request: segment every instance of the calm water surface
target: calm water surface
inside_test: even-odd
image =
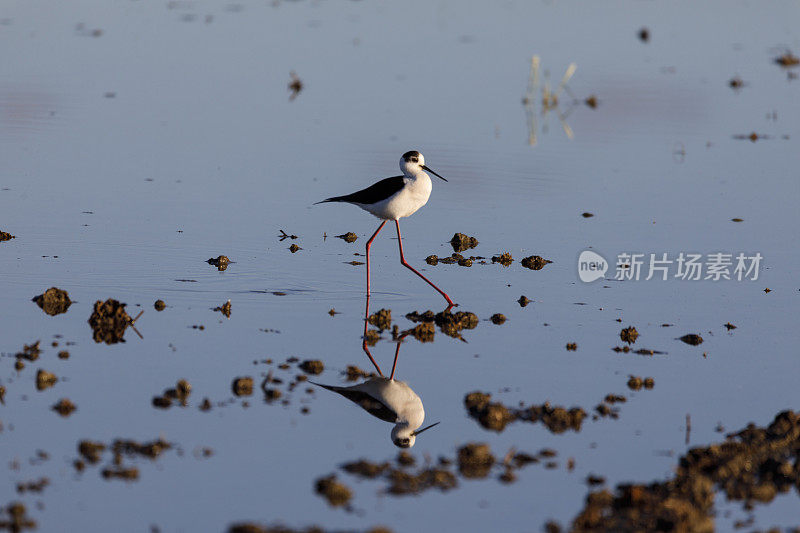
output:
[[[41,530],[218,531],[239,520],[360,530],[381,523],[397,531],[485,530],[538,531],[549,518],[568,525],[584,503],[588,473],[605,476],[608,485],[666,479],[688,447],[716,442],[751,421],[764,426],[781,410],[800,408],[797,386],[798,239],[800,83],[772,61],[787,49],[800,50],[796,2],[641,3],[281,2],[11,2],[0,11],[0,229],[17,237],[0,245],[0,384],[8,389],[0,413],[5,482],[0,484],[0,504],[22,500]],[[487,442],[496,454],[554,448],[558,468],[533,465],[518,472],[517,483],[462,479],[453,492],[389,497],[382,481],[360,481],[338,470],[340,464],[361,458],[390,461],[396,454],[387,425],[327,391],[285,388],[299,371],[276,368],[288,358],[323,360],[326,370],[314,380],[341,385],[346,365],[370,366],[362,351],[364,266],[352,264],[379,222],[351,205],[311,205],[397,173],[399,155],[412,148],[424,152],[427,164],[450,181],[436,181],[428,206],[402,222],[406,258],[482,321],[460,341],[437,332],[433,344],[407,339],[400,348],[397,373],[423,399],[427,423],[442,421],[410,450],[419,461],[450,457],[466,442]],[[759,253],[764,257],[757,281],[581,281],[576,257],[589,247],[614,263],[618,253]],[[591,410],[609,393],[625,394],[618,419],[585,420],[581,431],[553,435],[542,424],[513,424],[500,434],[482,429],[463,408],[464,395],[478,389],[509,405],[544,403]],[[398,264],[396,236],[388,225],[373,247],[373,310],[388,307],[401,330],[411,327],[406,312],[443,309],[441,297]],[[78,440],[154,439],[160,436],[177,446],[156,460],[125,461],[141,469],[138,482],[106,481],[99,474],[110,458],[77,474]],[[579,66],[556,110],[544,114],[535,92],[536,146],[531,146],[523,99],[533,54],[542,57],[542,79],[556,86],[570,62]],[[721,531],[753,515],[755,527],[798,526],[796,490],[751,513],[718,494],[716,524]],[[426,255],[448,256],[455,231],[480,240],[472,255],[542,256],[554,262],[539,271],[493,264],[427,266]],[[95,344],[87,322],[96,299],[125,301],[143,339],[129,328],[121,345]],[[331,508],[313,492],[315,479],[333,472],[354,491],[351,511]],[[51,318],[29,300],[52,285],[67,290],[75,302],[66,313]],[[150,401],[183,377],[193,385],[187,408],[155,409]],[[634,346],[667,352],[653,357],[615,353],[621,327],[634,325],[641,336]],[[264,402],[258,385],[271,368],[289,404]],[[14,354],[38,338],[44,347],[40,359],[14,371]],[[371,351],[384,369],[391,367],[394,346],[387,334]],[[230,383],[239,376],[255,377],[254,396],[234,399]],[[17,494],[15,484],[47,476],[51,483],[42,493]],[[655,377],[654,390],[627,391],[628,374]],[[40,367],[60,377],[55,387],[37,392],[34,375]],[[79,407],[69,418],[58,417],[49,407],[65,396]],[[235,261],[222,273],[204,261],[221,253]],[[303,81],[303,91],[289,101],[290,70]],[[675,339],[699,332],[705,343],[692,347]],[[232,300],[230,320],[211,309]],[[353,245],[332,237],[350,231],[360,236]],[[746,83],[736,92],[727,85],[735,75]],[[501,326],[487,320],[497,312],[509,319]],[[640,27],[650,28],[648,43],[636,38]],[[582,104],[592,94],[600,100],[596,110]],[[763,137],[755,142],[734,138],[753,132]],[[215,405],[208,413],[198,409],[204,397]],[[515,302],[523,293],[534,302],[523,308]],[[158,314],[152,304],[160,297],[168,307]],[[280,241],[280,229],[300,237]]]

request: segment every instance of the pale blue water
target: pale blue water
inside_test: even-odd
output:
[[[85,2],[8,3],[0,12],[0,228],[18,237],[0,244],[0,383],[7,388],[0,436],[7,475],[0,487],[0,504],[20,499],[41,530],[218,531],[240,520],[359,529],[382,523],[397,531],[480,530],[538,531],[548,518],[567,524],[582,507],[589,472],[605,476],[609,483],[666,479],[685,449],[685,414],[692,414],[691,446],[719,442],[718,423],[733,432],[751,421],[764,426],[782,409],[797,409],[797,239],[799,83],[772,61],[787,48],[800,51],[797,3],[495,3],[243,2]],[[349,265],[379,222],[353,206],[311,204],[397,173],[400,153],[421,150],[429,166],[450,180],[436,182],[429,204],[402,224],[406,258],[483,321],[460,342],[437,332],[435,343],[404,342],[397,370],[425,402],[426,422],[442,421],[411,449],[416,458],[452,456],[464,442],[485,441],[501,457],[509,450],[557,449],[558,469],[523,468],[515,484],[463,480],[455,491],[400,498],[381,495],[382,484],[338,476],[354,490],[353,513],[331,508],[313,492],[314,480],[361,456],[378,462],[395,456],[388,425],[333,396],[294,389],[288,406],[263,403],[259,389],[248,401],[200,412],[202,398],[225,403],[234,377],[252,375],[258,385],[269,367],[252,361],[321,358],[327,367],[318,381],[337,384],[346,365],[370,366],[360,349],[365,267]],[[612,262],[618,253],[760,252],[764,258],[758,281],[579,282],[577,254],[590,247]],[[462,397],[477,389],[508,403],[578,405],[589,411],[610,392],[628,395],[618,420],[586,420],[580,433],[551,434],[541,425],[516,423],[498,435],[467,418]],[[413,325],[402,316],[413,310],[442,310],[442,298],[399,265],[393,231],[388,225],[373,247],[373,310],[388,307],[402,330]],[[139,460],[139,482],[104,481],[97,466],[77,475],[71,464],[80,438],[153,440],[160,436],[181,446],[155,461]],[[566,119],[575,139],[568,139],[554,111],[538,118],[538,145],[529,147],[523,100],[531,55],[538,53],[554,84],[572,61],[579,67],[568,85],[578,100],[597,95],[597,110],[578,103]],[[424,265],[427,254],[449,255],[448,239],[457,231],[478,237],[480,245],[466,255],[540,255],[554,262],[540,271],[496,265]],[[132,315],[145,311],[122,345],[95,345],[87,322],[95,300],[111,297],[127,302]],[[755,510],[755,528],[797,525],[797,491]],[[67,290],[75,302],[65,315],[48,317],[29,300],[52,285]],[[155,410],[150,401],[182,377],[193,385],[188,409]],[[652,357],[614,353],[620,329],[631,324],[641,333],[636,345],[669,353]],[[717,527],[725,531],[748,513],[717,495]],[[34,340],[42,339],[43,355],[18,374],[12,355]],[[14,484],[44,476],[52,481],[42,494],[16,494]],[[34,389],[37,368],[52,371],[62,380],[43,393]],[[629,393],[628,374],[655,377],[655,389]],[[384,369],[390,367],[395,345],[384,340],[372,350]],[[64,396],[79,408],[64,420],[48,408]],[[221,253],[236,261],[221,273],[204,261]],[[305,89],[289,102],[289,71],[296,71]],[[694,348],[674,339],[699,332],[706,342]],[[231,320],[210,309],[232,300]],[[754,143],[732,137],[754,132],[771,137]],[[360,235],[353,245],[331,237],[349,231]],[[50,460],[30,465],[36,449],[46,450]],[[736,74],[747,83],[737,92],[726,84]],[[487,321],[498,311],[509,317],[502,326]],[[215,450],[209,459],[194,456],[200,446]],[[648,44],[636,38],[643,25],[651,30]],[[151,306],[159,297],[169,306],[159,314]],[[281,228],[301,238],[279,242]],[[535,301],[523,309],[515,301],[523,294]],[[69,340],[70,360],[55,357]]]

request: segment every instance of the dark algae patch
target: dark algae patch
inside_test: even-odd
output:
[[[166,306],[165,302],[163,300],[159,299],[154,302],[154,309],[159,312],[165,310]]]
[[[125,309],[126,304],[110,298],[104,302],[98,301],[95,302],[93,312],[88,321],[89,324],[93,331],[93,338],[96,343],[116,344],[125,341],[123,337],[126,329],[133,321]]]
[[[760,428],[751,423],[742,431],[728,435],[723,443],[690,449],[680,460],[674,477],[666,481],[643,484],[624,483],[617,486],[614,492],[607,490],[592,492],[587,496],[584,508],[572,522],[572,532],[600,531],[686,531],[711,532],[715,530],[714,519],[715,491],[723,492],[728,500],[743,502],[746,510],[758,503],[770,503],[780,494],[800,490],[800,471],[797,467],[800,456],[800,413],[785,411],[778,414],[767,428]]]
[[[10,240],[16,238],[15,236],[10,234],[10,233],[4,231],[0,231],[0,242],[2,242]]]
[[[531,255],[533,256],[526,257],[521,260],[521,263],[523,267],[533,270],[541,270],[547,264],[552,263],[552,261],[545,259],[540,256],[536,255]]]
[[[54,316],[58,314],[66,313],[72,302],[69,297],[67,291],[59,289],[55,287],[51,287],[42,294],[36,296],[32,299],[47,315]]]

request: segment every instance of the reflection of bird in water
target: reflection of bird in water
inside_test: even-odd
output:
[[[417,435],[438,424],[438,422],[420,430],[416,429],[422,425],[425,415],[423,405],[419,396],[404,382],[384,377],[375,377],[357,385],[346,387],[325,385],[318,383],[313,383],[339,394],[357,404],[372,415],[384,421],[396,424],[391,433],[392,442],[397,446],[403,448],[408,448],[414,445]]]
[[[401,157],[400,165],[403,175],[383,179],[364,189],[347,195],[328,198],[318,203],[333,202],[343,202],[355,205],[369,212],[383,221],[366,244],[367,296],[370,296],[370,248],[373,241],[389,219],[395,221],[398,239],[401,264],[416,274],[443,296],[451,307],[455,305],[449,296],[408,263],[404,257],[402,241],[398,219],[410,216],[427,203],[432,190],[432,183],[427,171],[445,181],[447,180],[426,166],[424,156],[417,151],[408,151]]]

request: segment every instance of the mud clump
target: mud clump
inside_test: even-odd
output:
[[[37,522],[28,517],[25,506],[19,502],[12,502],[3,510],[6,517],[0,518],[0,530],[7,530],[13,533],[17,533],[27,529],[37,529]]]
[[[222,305],[217,307],[213,309],[213,311],[217,311],[221,313],[228,318],[230,318],[231,314],[231,301],[227,299],[227,302]]]
[[[381,309],[368,317],[368,323],[378,328],[382,333],[382,331],[391,329],[391,324],[392,320],[391,315],[391,309]]]
[[[67,291],[59,289],[55,287],[51,287],[42,294],[35,296],[32,300],[47,314],[51,316],[66,313],[72,302],[68,295]]]
[[[509,409],[499,402],[491,402],[491,395],[479,392],[472,392],[465,396],[464,403],[469,412],[470,416],[478,420],[481,425],[485,428],[499,432],[503,431],[508,423],[512,421],[514,417]]]
[[[41,353],[40,345],[40,341],[39,340],[29,345],[24,345],[22,351],[15,354],[15,356],[19,362],[23,359],[30,361],[36,361],[39,357]]]
[[[454,252],[462,252],[469,249],[475,248],[479,243],[475,237],[471,237],[461,233],[455,233],[450,242]]]
[[[296,244],[291,244],[289,248],[290,252],[293,254],[302,249]]]
[[[621,340],[626,343],[631,344],[635,343],[639,335],[639,334],[635,327],[630,326],[621,330],[619,335]]]
[[[139,469],[135,467],[125,467],[116,466],[112,467],[107,467],[102,470],[101,474],[104,479],[120,479],[126,481],[135,481],[139,479]]]
[[[411,335],[417,340],[424,343],[427,342],[433,342],[435,334],[435,327],[433,322],[422,322],[414,327],[403,332],[403,335]]]
[[[164,301],[160,299],[159,299],[154,302],[154,309],[159,312],[164,310],[166,307],[166,305]]]
[[[568,430],[579,432],[583,421],[587,415],[585,411],[579,407],[575,407],[568,409],[559,406],[551,407],[548,401],[543,404],[538,406],[532,406],[521,411],[518,416],[519,419],[533,422],[540,421],[553,433],[558,434],[562,433]]]
[[[351,382],[356,381],[360,379],[366,379],[378,376],[372,372],[367,372],[355,365],[349,365],[346,367],[345,374],[346,380]]]
[[[522,295],[517,301],[521,308],[522,307],[526,307],[533,300],[531,300],[524,295]]]
[[[510,266],[513,262],[513,258],[511,254],[507,252],[505,252],[499,255],[495,256],[491,258],[492,263],[499,263],[503,266],[506,267]]]
[[[730,331],[734,329],[738,329],[736,328],[738,327],[729,322],[728,322],[723,326],[729,331]]]
[[[324,370],[324,363],[319,360],[304,360],[298,367],[307,374],[316,375],[321,374]]]
[[[800,63],[800,59],[791,52],[787,50],[784,54],[776,58],[774,62],[782,67],[787,68],[796,66]]]
[[[458,461],[459,471],[462,476],[466,478],[485,478],[489,473],[496,460],[492,454],[488,444],[480,443],[470,443],[458,449]]]
[[[54,374],[44,370],[39,369],[36,376],[36,386],[37,390],[41,391],[51,387],[59,380]]]
[[[248,396],[252,395],[253,391],[253,378],[248,376],[234,379],[232,386],[232,390],[234,395],[238,397],[243,396]]]
[[[84,470],[86,466],[85,461],[93,465],[99,463],[103,454],[107,451],[111,452],[111,463],[101,470],[102,477],[106,479],[119,479],[129,481],[139,480],[139,468],[123,465],[124,457],[132,458],[141,457],[154,460],[160,456],[163,452],[172,448],[172,444],[160,438],[153,441],[141,443],[133,440],[121,439],[114,440],[109,446],[104,443],[87,440],[80,441],[78,445],[78,451],[81,457],[73,462],[74,467],[80,472]]]
[[[358,237],[355,233],[351,232],[347,232],[347,233],[341,235],[337,235],[336,238],[340,238],[341,239],[348,243],[352,243],[356,241]]]
[[[74,403],[73,403],[68,399],[64,398],[51,407],[56,412],[63,417],[68,417],[73,412],[77,409]]]
[[[522,259],[521,263],[523,267],[533,270],[539,270],[543,269],[546,264],[552,263],[552,261],[543,258],[537,255],[533,255]]]
[[[759,428],[752,424],[740,432],[729,435],[724,443],[690,449],[680,460],[675,476],[667,481],[648,484],[619,484],[614,493],[607,490],[589,493],[583,509],[572,523],[572,531],[626,530],[714,531],[714,488],[724,492],[728,500],[744,501],[745,508],[751,508],[756,502],[769,503],[779,494],[800,486],[800,470],[795,465],[800,448],[800,413],[785,411],[778,414],[768,428]]]
[[[2,242],[10,240],[15,238],[15,236],[10,234],[10,233],[2,231],[0,231],[0,242]]]
[[[450,337],[461,338],[460,331],[467,329],[474,329],[478,323],[478,317],[473,313],[464,311],[460,311],[455,313],[447,312],[443,311],[435,315],[434,321],[441,331]]]
[[[439,260],[438,256],[436,255],[429,255],[425,260],[428,265],[434,266],[438,264]]]
[[[514,421],[541,422],[553,433],[562,433],[568,430],[580,431],[582,423],[587,415],[583,409],[578,407],[568,409],[559,406],[553,407],[548,403],[515,409],[509,408],[499,402],[492,402],[490,394],[479,392],[472,392],[465,396],[464,403],[471,417],[477,420],[484,428],[500,432],[504,430],[507,424]]]
[[[188,398],[191,392],[192,388],[186,379],[180,379],[174,388],[169,388],[165,390],[162,396],[157,396],[153,398],[152,403],[154,407],[165,409],[170,407],[175,400],[183,407],[186,407]]]
[[[22,494],[28,492],[41,493],[51,483],[48,477],[43,477],[39,479],[26,482],[21,482],[17,483],[16,488],[17,492]]]
[[[577,349],[577,344],[575,343],[567,343],[566,346],[566,350],[569,351],[576,351]]]
[[[100,461],[102,452],[106,450],[106,445],[101,442],[95,442],[88,440],[79,441],[78,450],[79,453],[88,463],[95,464]]]
[[[344,464],[341,467],[344,471],[357,476],[368,479],[373,479],[383,475],[384,472],[391,468],[389,462],[375,463],[362,459],[357,461]]]
[[[380,333],[376,330],[370,330],[365,333],[363,337],[363,341],[369,346],[374,346],[381,338]]]
[[[695,346],[699,345],[703,343],[703,339],[700,335],[694,334],[688,334],[678,338],[683,342],[690,345]]]
[[[632,390],[640,390],[643,388],[650,389],[654,388],[654,378],[650,377],[643,378],[638,376],[630,375],[627,384],[628,388]]]
[[[225,271],[229,265],[230,261],[228,257],[224,255],[220,255],[215,258],[211,258],[206,261],[209,264],[216,267],[220,271]]]
[[[639,355],[648,356],[652,356],[658,354],[665,354],[666,352],[651,349],[643,348],[636,350],[632,350],[629,346],[617,346],[612,348],[612,350],[618,353],[634,353]]]
[[[318,479],[315,483],[315,490],[317,494],[325,498],[330,506],[337,507],[346,505],[352,497],[352,491],[345,485],[337,481],[334,473],[332,475]]]
[[[492,323],[496,325],[500,325],[506,322],[507,318],[506,320],[506,316],[500,313],[495,313],[497,314],[492,315],[490,319]]]
[[[104,342],[109,345],[124,342],[124,334],[127,327],[132,324],[132,320],[125,309],[126,304],[110,298],[104,302],[98,301],[95,302],[93,312],[88,321],[89,324],[93,331],[93,338],[96,343]]]

